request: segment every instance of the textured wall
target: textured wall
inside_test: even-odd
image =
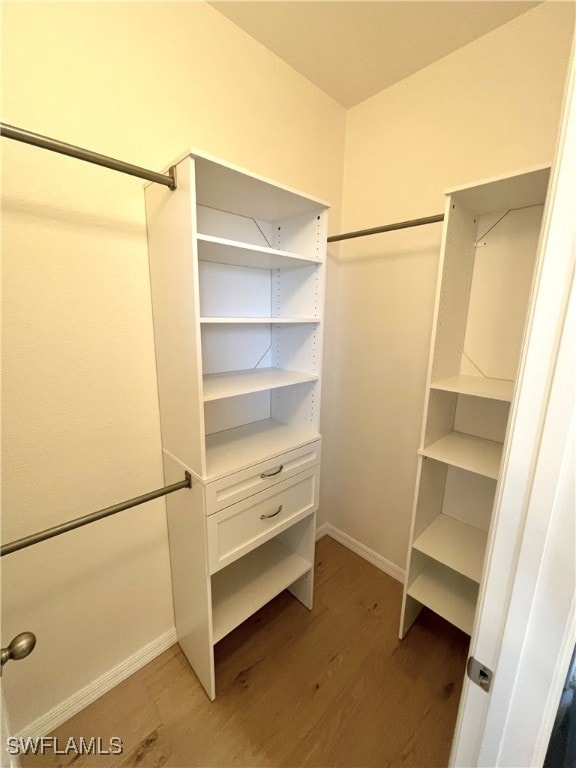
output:
[[[545,3],[348,111],[342,228],[346,231],[442,213],[444,189],[551,162],[553,158],[574,23],[574,5],[565,3]],[[343,243],[339,273],[337,357],[339,362],[333,404],[342,436],[328,487],[331,495],[330,521],[342,531],[396,566],[405,567],[416,467],[416,450],[419,442],[441,230],[441,224]]]
[[[3,308],[3,540],[10,541],[163,485],[142,181],[37,149],[3,140]],[[331,224],[338,232],[343,158],[345,110],[203,2],[184,3],[6,3],[3,8],[3,121],[156,170],[190,147],[195,147],[334,203]],[[39,636],[34,655],[4,675],[3,683],[14,730],[19,730],[172,630],[173,622],[164,504],[162,499],[3,559],[2,641],[28,628]]]

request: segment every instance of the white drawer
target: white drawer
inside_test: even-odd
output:
[[[312,468],[257,494],[212,515],[207,518],[209,573],[214,573],[247,553],[316,510],[318,506],[318,469]]]
[[[306,469],[320,463],[320,450],[321,440],[306,445],[254,465],[246,469],[219,479],[206,485],[206,514],[210,515],[220,510],[289,478]]]

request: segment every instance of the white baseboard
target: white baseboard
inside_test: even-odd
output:
[[[339,542],[396,580],[403,584],[405,580],[405,570],[398,566],[330,524],[328,523],[320,527],[317,532],[322,531],[321,535],[317,535],[318,539],[323,535],[327,535]]]
[[[127,678],[177,642],[176,629],[172,628],[148,644],[97,679],[33,721],[19,732],[15,737],[38,737],[46,735]]]
[[[317,541],[321,538],[328,534],[328,527],[329,527],[328,523],[325,523],[316,528],[315,540]]]
[[[117,685],[177,642],[176,631],[173,627],[127,659],[32,722],[18,733],[15,737],[38,737],[46,735]],[[398,566],[328,523],[324,523],[316,529],[316,540],[328,535],[400,582],[404,583],[405,571]]]

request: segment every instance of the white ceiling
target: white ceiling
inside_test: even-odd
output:
[[[347,108],[356,104],[487,33],[540,3],[514,0],[317,0],[214,0],[209,4]]]

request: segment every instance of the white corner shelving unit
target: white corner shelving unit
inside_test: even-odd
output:
[[[166,482],[181,476],[183,467],[193,475],[191,492],[166,497],[176,626],[180,645],[211,699],[216,696],[213,645],[286,587],[308,607],[312,606],[312,578],[320,455],[319,417],[327,214],[327,204],[201,153],[190,152],[176,162],[177,188],[173,191],[151,184],[145,189],[157,368]]]
[[[510,403],[514,396],[514,383],[520,355],[550,168],[538,169],[449,191],[447,197],[442,249],[414,503],[400,629],[403,638],[424,605],[471,635],[506,435]]]

